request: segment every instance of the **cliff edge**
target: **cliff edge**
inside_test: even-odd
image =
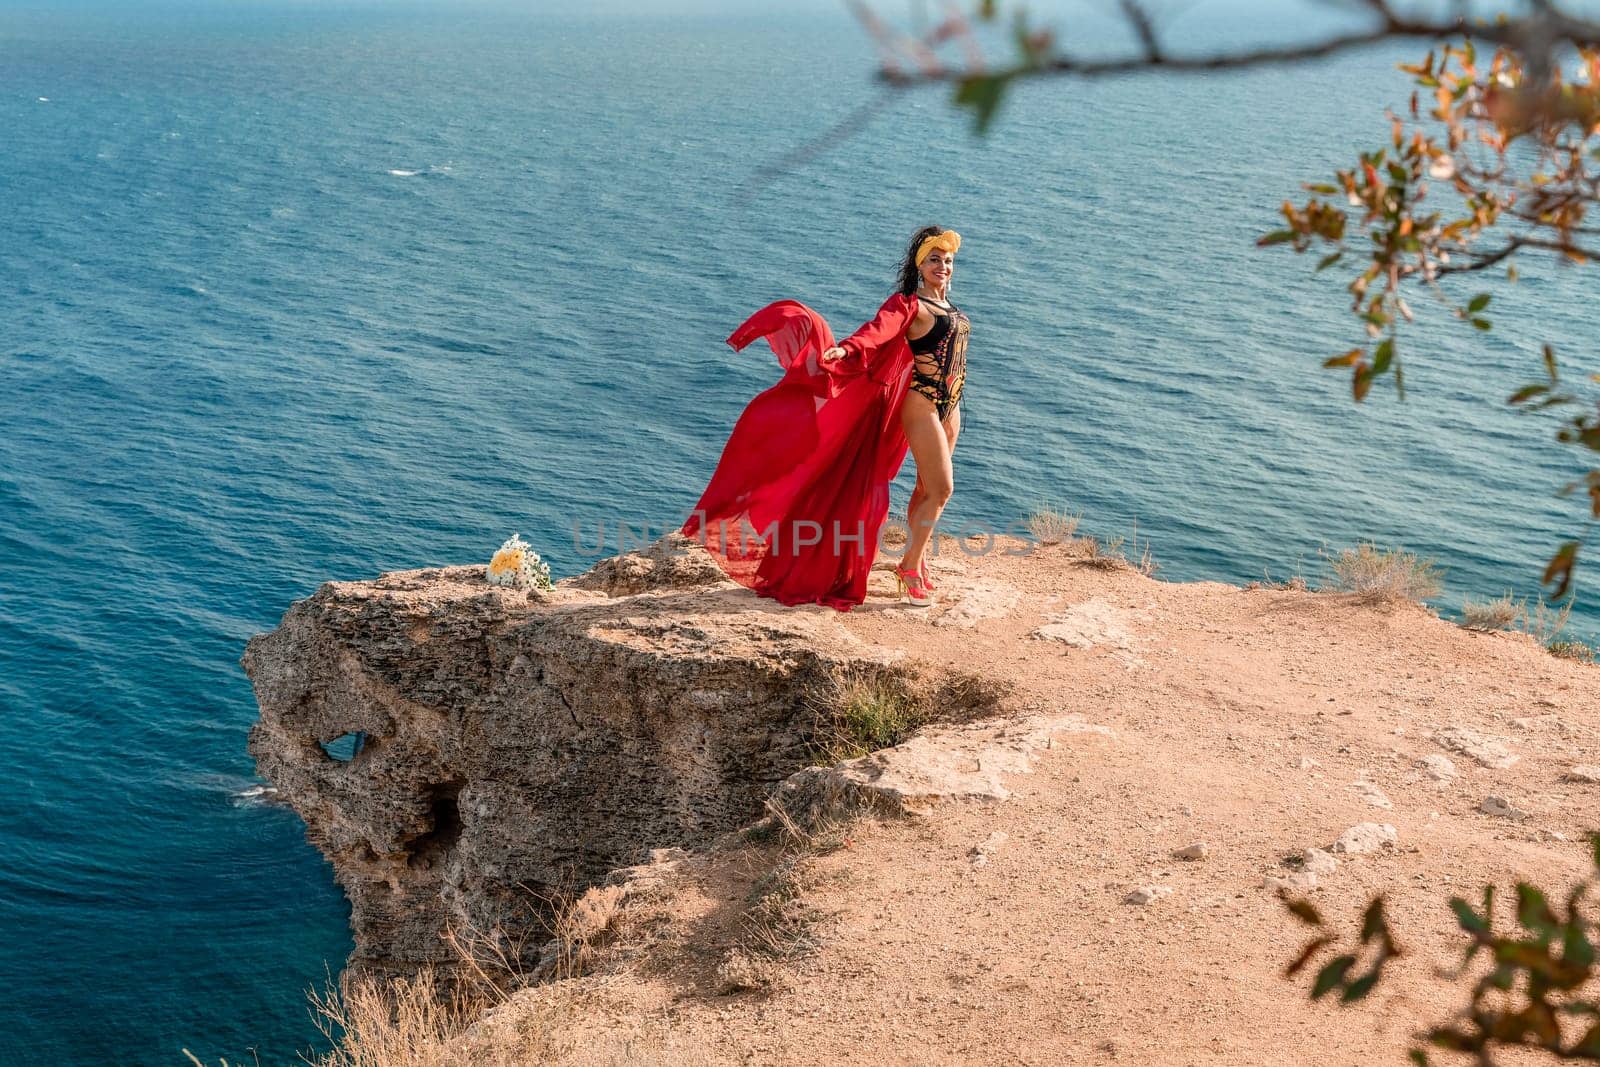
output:
[[[443,935],[450,931],[504,931],[536,961],[556,902],[665,847],[697,847],[757,819],[775,786],[812,761],[817,706],[841,676],[864,672],[924,686],[941,719],[970,719],[995,703],[986,686],[963,684],[958,670],[924,670],[899,650],[858,638],[830,608],[789,609],[752,596],[729,581],[697,546],[674,537],[644,552],[609,559],[546,592],[491,587],[478,566],[399,572],[368,582],[331,582],[291,608],[275,631],[251,639],[242,658],[262,712],[248,743],[260,772],[305,820],[311,841],[327,856],[352,905],[355,969],[400,974],[460,962]]]
[[[1458,958],[1447,896],[1525,877],[1556,891],[1587,869],[1583,832],[1600,827],[1600,669],[1556,658],[1523,634],[1469,632],[1414,604],[1296,590],[1162,582],[1062,547],[1003,543],[981,556],[946,538],[934,571],[941,604],[926,611],[895,604],[888,570],[875,573],[869,602],[849,614],[775,606],[726,581],[702,553],[672,542],[608,561],[544,594],[489,588],[476,567],[417,571],[324,586],[245,652],[262,711],[250,743],[262,773],[301,815],[352,901],[356,970],[398,974],[458,961],[447,933],[474,930],[550,981],[517,994],[461,1040],[460,1062],[1096,1063],[1403,1063],[1408,1017],[1438,1019],[1461,1001],[1432,971]],[[1409,993],[1394,1015],[1313,1004],[1280,976],[1302,937],[1272,892],[1279,884],[1316,896],[1325,913],[1353,921],[1370,895],[1384,891],[1409,952],[1399,963]],[[816,767],[821,714],[848,678],[877,679],[927,711],[923,729],[891,750]]]

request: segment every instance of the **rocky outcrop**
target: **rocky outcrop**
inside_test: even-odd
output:
[[[537,960],[551,904],[667,847],[699,845],[759,817],[772,788],[810,761],[815,701],[848,672],[886,672],[912,682],[917,665],[855,637],[829,609],[785,609],[740,590],[694,545],[666,540],[641,553],[611,559],[547,592],[522,592],[487,585],[478,566],[390,573],[372,582],[331,582],[290,609],[276,630],[251,640],[242,659],[262,710],[249,742],[260,772],[307,823],[309,839],[327,856],[352,905],[354,967],[401,974],[456,960],[447,932],[489,939],[524,963]],[[933,691],[935,717],[970,718],[971,686]]]
[[[323,587],[245,655],[263,707],[252,743],[263,773],[302,814],[352,900],[359,968],[404,972],[452,957],[446,931],[477,932],[536,979],[469,1029],[450,1063],[547,1063],[1134,1062],[1292,1062],[1310,1033],[1341,1063],[1403,1061],[1409,1027],[1377,1027],[1357,1011],[1332,1013],[1281,978],[1298,936],[1275,891],[1307,895],[1344,931],[1375,893],[1390,893],[1413,950],[1395,965],[1421,1020],[1449,1018],[1460,991],[1431,981],[1432,960],[1451,957],[1449,895],[1527,880],[1559,894],[1590,872],[1600,750],[1600,669],[1554,656],[1521,635],[1468,632],[1418,606],[1308,591],[1162,581],[1058,547],[944,541],[934,559],[938,604],[926,609],[899,604],[889,561],[871,573],[867,602],[849,613],[779,607],[727,582],[709,561],[670,542],[614,559],[534,596],[487,587],[476,567],[421,571]],[[814,719],[834,728],[848,709],[896,710],[910,689],[937,720],[888,749],[879,716],[852,737],[879,751],[812,767]],[[541,896],[575,897],[546,944]]]
[[[1004,800],[1012,795],[1004,780],[1030,772],[1042,754],[1067,735],[1092,735],[1115,740],[1116,732],[1072,714],[1028,716],[927,730],[899,745],[829,766],[809,766],[783,781],[774,799],[779,807],[800,824],[826,819],[832,810],[858,808],[892,816],[922,816],[947,800]]]

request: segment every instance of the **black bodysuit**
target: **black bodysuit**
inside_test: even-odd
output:
[[[909,386],[934,402],[938,417],[942,421],[959,402],[965,377],[966,353],[970,324],[966,316],[951,304],[946,311],[930,301],[923,301],[935,314],[935,323],[926,335],[907,341],[914,358],[912,380]]]

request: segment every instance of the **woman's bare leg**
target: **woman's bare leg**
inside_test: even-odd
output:
[[[932,402],[918,392],[908,391],[901,409],[902,426],[915,462],[922,492],[914,508],[908,508],[908,542],[901,561],[902,570],[908,565],[920,566],[937,520],[953,490],[953,477],[948,436]]]
[[[958,404],[947,416],[942,424],[953,466],[953,453],[960,430],[961,420],[960,408]],[[929,541],[925,543],[923,555],[919,558],[918,569],[923,576],[927,577],[927,549],[933,542],[931,533]],[[915,503],[918,491],[922,489],[920,472],[917,483],[913,491],[913,504]],[[908,517],[912,507],[908,506]]]

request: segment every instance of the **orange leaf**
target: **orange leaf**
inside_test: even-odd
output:
[[[1355,364],[1352,379],[1352,390],[1355,401],[1359,403],[1363,400],[1370,390],[1372,378],[1369,364],[1363,361]]]

